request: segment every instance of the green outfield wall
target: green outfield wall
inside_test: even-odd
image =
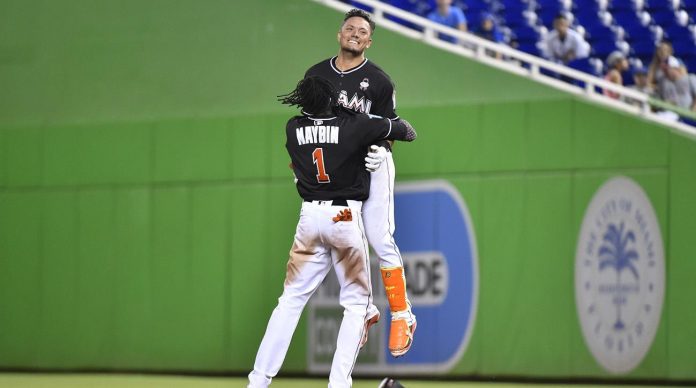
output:
[[[0,1],[0,369],[26,368],[244,372],[250,369],[268,317],[280,292],[300,203],[288,170],[282,129],[293,111],[278,104],[275,96],[291,90],[308,66],[334,54],[340,14],[309,1],[65,1]],[[418,128],[418,141],[394,149],[399,181],[441,178],[453,184],[467,203],[476,232],[479,257],[479,297],[476,323],[467,351],[449,373],[455,375],[680,379],[696,380],[696,282],[692,281],[696,268],[696,142],[645,121],[408,40],[378,27],[368,56],[383,67],[397,83],[398,112]],[[607,178],[617,175],[629,176],[644,188],[656,211],[665,245],[666,281],[661,323],[651,349],[636,370],[624,376],[611,376],[599,366],[584,343],[575,306],[574,269],[575,251],[583,215],[593,194]],[[307,367],[307,321],[302,319],[283,370],[302,373]]]

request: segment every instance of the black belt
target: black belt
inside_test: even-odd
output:
[[[343,199],[335,199],[333,200],[326,200],[325,202],[331,201],[332,202],[332,206],[344,206],[348,207],[348,203],[347,200]],[[314,202],[311,200],[304,200],[304,202]]]

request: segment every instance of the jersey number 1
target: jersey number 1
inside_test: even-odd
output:
[[[330,183],[330,178],[325,169],[323,150],[322,148],[317,148],[312,152],[313,159],[313,163],[316,164],[317,170],[317,175],[316,175],[318,183]]]

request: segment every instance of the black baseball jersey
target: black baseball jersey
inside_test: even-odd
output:
[[[339,105],[359,113],[373,114],[394,120],[399,118],[395,112],[396,105],[394,85],[391,79],[380,67],[366,59],[359,65],[346,71],[340,71],[336,66],[336,57],[323,61],[313,66],[306,72],[305,76],[320,76],[331,82],[338,92],[337,101]]]
[[[366,200],[369,195],[370,176],[364,165],[364,158],[368,146],[379,140],[412,140],[409,133],[410,124],[400,121],[395,122],[378,116],[359,114],[339,108],[335,116],[318,118],[305,115],[293,117],[288,122],[286,128],[286,147],[291,158],[294,172],[297,179],[297,188],[300,195],[304,200]]]

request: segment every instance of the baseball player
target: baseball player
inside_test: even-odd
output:
[[[369,195],[370,173],[363,168],[363,162],[368,145],[383,139],[412,141],[417,136],[411,125],[404,120],[396,122],[376,116],[359,114],[334,105],[336,92],[331,83],[320,77],[311,76],[300,81],[293,92],[280,98],[282,103],[301,107],[303,114],[289,120],[286,127],[286,147],[291,158],[298,192],[304,200],[288,262],[283,294],[273,312],[257,354],[253,370],[249,375],[249,388],[267,387],[280,369],[304,306],[333,266],[340,284],[340,302],[344,310],[329,378],[329,388],[351,387],[352,383],[351,375],[364,333],[365,323],[372,297],[368,249],[361,218],[362,203]]]
[[[363,207],[363,217],[367,238],[374,251],[379,258],[382,277],[392,317],[389,340],[389,351],[395,357],[403,356],[410,349],[416,327],[416,317],[411,311],[411,305],[406,294],[406,282],[401,255],[393,237],[395,228],[394,217],[393,194],[395,171],[391,150],[391,145],[387,140],[376,143],[369,155],[370,159],[367,166],[372,176],[369,197]],[[394,112],[396,107],[394,86],[389,76],[380,68],[364,56],[365,50],[370,47],[375,24],[368,13],[357,8],[346,13],[337,36],[340,49],[338,55],[313,66],[307,71],[305,76],[318,75],[328,79],[338,91],[337,98],[338,104],[348,109],[361,113],[375,114],[398,122],[399,116]],[[365,324],[367,328],[376,323],[380,317],[378,309],[372,305]],[[363,343],[367,340],[367,331]]]

